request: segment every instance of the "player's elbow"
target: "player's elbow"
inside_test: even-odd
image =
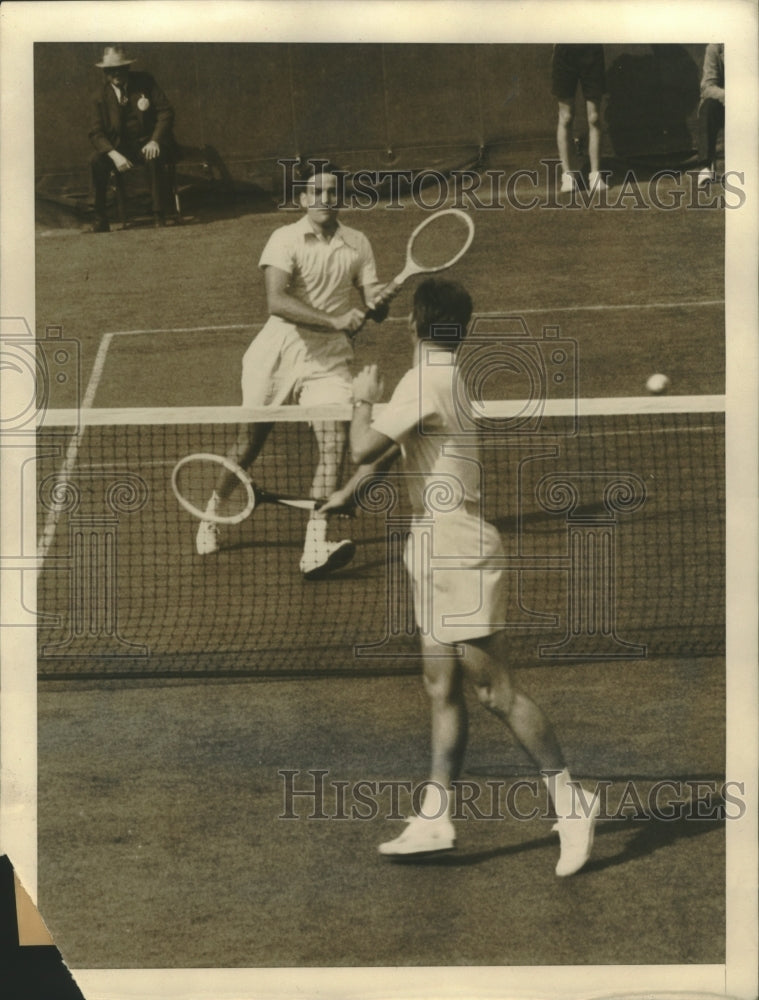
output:
[[[283,308],[283,297],[275,290],[269,290],[266,296],[268,314],[275,315],[280,315]]]
[[[276,291],[267,294],[267,306],[269,314],[280,318],[289,322],[293,321],[292,311],[289,305],[288,295]]]
[[[369,459],[369,457],[366,449],[355,445],[351,444],[350,448],[351,458],[354,464],[358,465],[365,464]]]
[[[375,471],[380,472],[386,471],[395,461],[400,454],[400,448],[396,442],[369,427],[367,434],[363,438],[357,435],[350,442],[351,457],[356,464],[363,465],[372,465]]]

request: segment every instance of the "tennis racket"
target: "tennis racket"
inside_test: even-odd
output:
[[[239,523],[249,516],[258,504],[274,503],[298,509],[313,510],[323,502],[312,499],[304,499],[268,492],[255,485],[247,474],[237,463],[226,457],[211,453],[194,453],[183,458],[175,465],[171,477],[172,490],[181,506],[192,515],[202,520],[229,525]],[[235,477],[238,481],[226,497],[215,502],[211,500],[224,473]]]
[[[438,272],[449,268],[461,259],[470,247],[474,237],[475,227],[472,217],[460,209],[444,209],[424,219],[412,232],[407,242],[405,263],[403,268],[379,294],[375,306],[391,299],[411,276]]]

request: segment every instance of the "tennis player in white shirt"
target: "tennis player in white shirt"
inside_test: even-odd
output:
[[[274,231],[260,256],[270,317],[244,355],[242,366],[242,406],[251,408],[297,404],[306,407],[352,403],[352,378],[349,366],[353,356],[352,338],[368,316],[380,323],[388,314],[387,300],[382,300],[370,241],[361,233],[338,220],[338,178],[331,167],[317,160],[299,197],[305,214],[296,222]],[[300,569],[307,579],[317,579],[349,562],[356,550],[352,540],[327,541],[327,514],[314,510],[308,523]],[[331,495],[338,485],[347,441],[346,424],[333,422],[313,422],[320,459],[313,477],[311,496],[317,500]],[[246,471],[259,454],[272,427],[271,423],[254,423],[243,432],[231,458]],[[196,535],[197,553],[207,555],[220,549],[219,524],[204,519]],[[224,473],[209,501],[209,511],[217,511],[238,483],[234,475]],[[365,308],[357,306],[354,295],[357,288]]]
[[[426,279],[416,289],[412,314],[413,366],[400,381],[382,413],[373,419],[373,405],[382,398],[382,383],[375,365],[365,367],[353,380],[354,407],[349,444],[355,462],[371,463],[400,450],[414,516],[406,552],[406,565],[413,583],[415,616],[421,632],[425,686],[430,699],[432,726],[430,784],[426,786],[419,815],[413,817],[399,836],[379,846],[384,855],[410,855],[453,848],[456,834],[451,819],[451,783],[460,776],[466,744],[467,726],[464,678],[473,681],[480,703],[502,720],[541,770],[557,814],[561,848],[555,874],[565,877],[578,871],[590,857],[599,801],[572,782],[552,727],[540,708],[515,684],[510,675],[508,637],[501,624],[506,620],[503,570],[489,563],[504,554],[498,530],[482,518],[480,487],[481,460],[470,435],[462,438],[458,409],[456,351],[465,336],[473,305],[466,289],[448,280]],[[432,552],[445,554],[447,569],[434,569],[419,540],[429,530],[432,517]],[[447,568],[459,556],[462,568]],[[436,503],[435,496],[447,496],[444,504]],[[334,502],[344,503],[343,490]]]

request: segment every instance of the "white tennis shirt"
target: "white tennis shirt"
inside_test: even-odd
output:
[[[432,634],[439,642],[453,643],[490,634],[502,627],[506,619],[503,571],[492,563],[504,557],[499,531],[483,519],[481,505],[482,466],[476,436],[466,431],[472,425],[461,420],[460,406],[467,407],[453,353],[420,344],[420,361],[399,382],[389,403],[373,422],[373,427],[402,446],[404,458],[403,476],[409,491],[414,517],[405,552],[405,563],[413,582],[415,620],[423,634]],[[431,531],[432,547],[426,550],[421,536]],[[444,559],[443,567],[436,563],[438,556]]]
[[[402,446],[406,477],[413,510],[417,516],[466,510],[480,512],[481,464],[475,437],[463,430],[458,408],[462,403],[457,387],[458,373],[453,352],[445,350],[431,350],[428,345],[420,344],[420,361],[402,377],[384,411],[373,420],[373,428]],[[448,489],[456,493],[448,500],[445,495]]]
[[[344,313],[351,307],[351,289],[378,284],[374,256],[368,239],[360,232],[340,223],[329,241],[315,231],[305,215],[295,223],[279,228],[272,233],[261,255],[259,267],[273,266],[291,275],[292,281],[289,292],[306,304],[333,315]]]

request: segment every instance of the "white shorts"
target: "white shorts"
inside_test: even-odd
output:
[[[429,634],[439,642],[452,644],[491,634],[500,630],[506,621],[506,596],[502,569],[489,566],[489,561],[504,554],[499,533],[495,527],[474,514],[458,511],[451,514],[436,517],[432,529],[432,552],[427,556],[428,544],[422,544],[422,535],[430,533],[430,526],[421,524],[413,525],[406,545],[405,564],[412,580],[416,623],[424,634]],[[435,568],[435,561],[445,559],[446,568]],[[455,564],[458,558],[461,564],[459,569]]]
[[[352,347],[346,335],[341,333],[321,333],[301,329],[276,317],[271,317],[246,350],[242,364],[242,406],[251,408],[297,404],[307,406],[352,403],[352,378],[349,367],[353,354]]]

